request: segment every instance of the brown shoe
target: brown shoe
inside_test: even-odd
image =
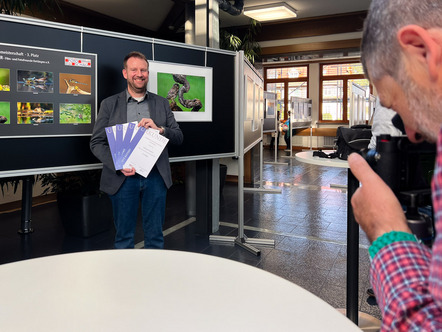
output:
[[[367,289],[367,295],[371,297],[375,297],[375,295],[373,289],[369,288],[371,289]]]

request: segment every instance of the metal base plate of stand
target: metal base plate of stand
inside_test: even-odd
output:
[[[274,240],[264,239],[252,239],[245,236],[243,238],[231,236],[210,235],[209,238],[210,242],[229,244],[237,245],[246,250],[258,256],[260,255],[260,250],[254,247],[253,245],[269,247],[274,248],[275,244]]]
[[[282,190],[280,189],[269,189],[261,187],[259,188],[244,188],[244,192],[259,192],[266,193],[281,194],[282,192]]]
[[[277,165],[281,165],[288,166],[288,163],[276,162],[266,162],[268,161],[264,162],[264,164]]]
[[[256,256],[260,256],[261,252],[260,250],[251,245],[246,242],[246,238],[241,238],[237,237],[235,240],[235,244],[248,251],[256,255]]]

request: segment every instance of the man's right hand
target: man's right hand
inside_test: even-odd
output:
[[[132,176],[136,174],[136,172],[134,168],[132,167],[133,168],[121,169],[121,172],[126,176]]]
[[[360,181],[361,185],[352,196],[351,202],[355,218],[367,235],[370,241],[372,242],[385,233],[392,231],[399,231],[411,233],[411,231],[407,225],[407,221],[400,203],[393,192],[377,174],[372,169],[364,159],[363,157],[356,153],[352,153],[348,158],[350,168],[355,177]]]

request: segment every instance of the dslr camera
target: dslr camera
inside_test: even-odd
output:
[[[417,144],[411,143],[406,136],[399,136],[381,135],[376,137],[376,149],[367,149],[361,152],[361,153],[372,168],[394,192],[404,208],[409,227],[417,237],[424,243],[431,246],[434,236],[434,227],[431,194],[431,181],[433,174],[436,155],[436,145],[425,142]]]

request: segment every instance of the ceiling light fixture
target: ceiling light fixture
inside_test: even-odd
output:
[[[248,16],[260,22],[282,20],[292,18],[296,18],[297,14],[296,10],[288,5],[284,2],[279,2],[281,3],[276,3],[264,5],[253,6],[244,8],[244,15]]]

